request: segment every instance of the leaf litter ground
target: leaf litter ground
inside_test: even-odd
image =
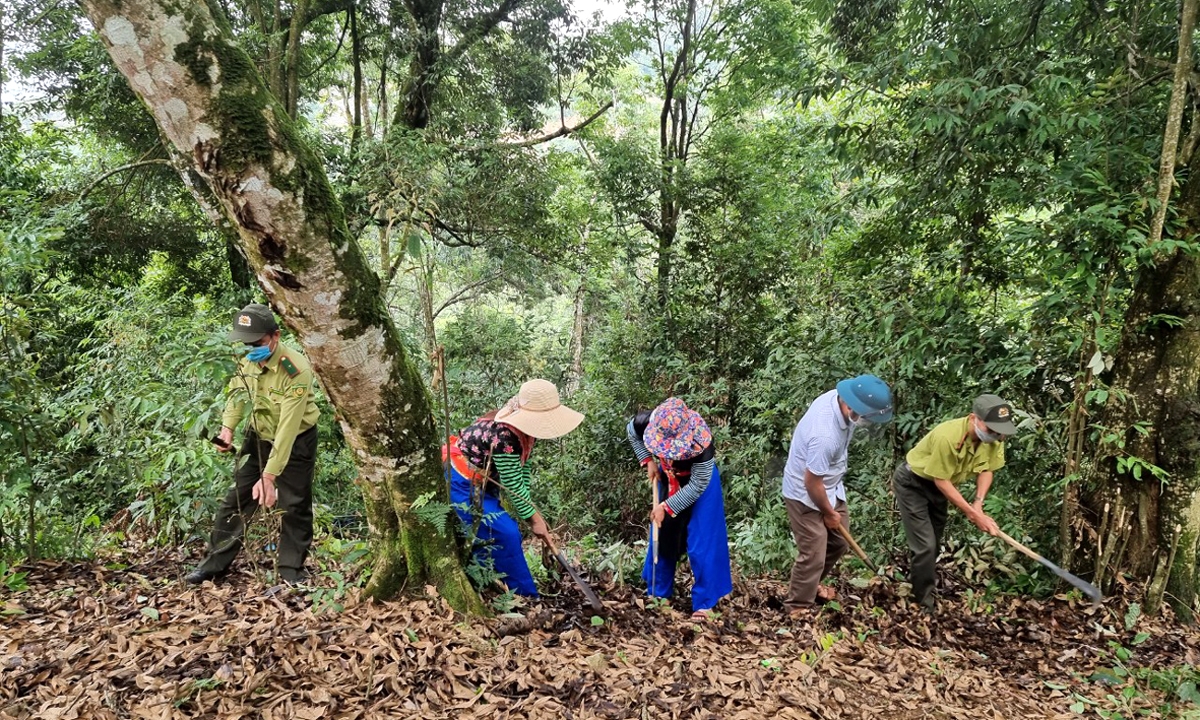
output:
[[[544,599],[498,618],[464,619],[435,597],[386,603],[348,601],[344,610],[315,612],[311,594],[284,586],[267,586],[249,572],[235,573],[219,584],[190,588],[179,580],[183,557],[141,557],[132,566],[45,562],[28,567],[28,590],[7,598],[0,634],[0,719],[66,720],[76,718],[383,718],[879,718],[1071,718],[1108,712],[1149,717],[1186,716],[1176,698],[1124,676],[1123,666],[1166,670],[1195,662],[1200,646],[1196,632],[1161,620],[1133,618],[1115,602],[1095,609],[1063,596],[1045,601],[1006,597],[972,611],[962,599],[948,598],[934,621],[911,611],[884,577],[840,585],[840,600],[809,621],[789,621],[781,605],[785,585],[767,580],[743,580],[708,623],[691,622],[685,600],[655,606],[629,586],[598,586],[607,611],[595,618],[576,589],[562,582],[548,584]]]

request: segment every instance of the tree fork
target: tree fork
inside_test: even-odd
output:
[[[454,538],[412,515],[411,503],[430,491],[446,499],[436,433],[424,384],[402,345],[378,290],[379,281],[351,234],[318,158],[301,140],[282,104],[268,91],[250,58],[233,42],[230,29],[208,3],[167,0],[86,0],[82,3],[116,65],[149,109],[167,141],[190,161],[236,229],[258,281],[278,313],[298,337],[338,412],[347,442],[356,456],[378,559],[369,589],[381,598],[403,587],[419,594],[430,583],[460,611],[483,612],[483,606],[461,567]]]

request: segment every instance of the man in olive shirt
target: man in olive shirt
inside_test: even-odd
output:
[[[235,473],[235,486],[227,493],[217,514],[208,556],[185,580],[193,585],[224,575],[241,549],[246,525],[260,505],[270,508],[278,503],[283,511],[278,549],[278,569],[282,580],[293,583],[302,580],[302,570],[312,538],[312,486],[317,446],[317,423],[319,412],[314,399],[314,377],[309,362],[299,352],[280,343],[280,329],[269,307],[252,303],[236,314],[228,340],[248,344],[249,352],[241,359],[230,383],[220,434],[214,441],[221,452],[233,451],[233,432],[250,409],[244,441],[238,453],[248,458]]]
[[[893,475],[893,485],[910,552],[910,579],[917,602],[929,612],[935,609],[934,595],[936,564],[942,534],[947,518],[948,503],[952,503],[982,531],[995,536],[1000,528],[983,510],[983,501],[993,481],[993,473],[1004,465],[1004,439],[1016,433],[1011,405],[996,395],[985,394],[977,397],[969,415],[944,422],[935,427],[912,448]],[[971,475],[976,475],[976,494],[973,502],[968,503],[956,487]]]

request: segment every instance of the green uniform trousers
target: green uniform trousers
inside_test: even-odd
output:
[[[278,568],[282,576],[293,575],[303,567],[313,536],[312,492],[317,446],[317,430],[315,426],[297,435],[288,463],[276,478],[277,500],[276,507],[283,511],[278,546]],[[252,497],[252,488],[260,479],[262,468],[271,453],[271,442],[260,440],[254,431],[248,431],[239,453],[247,458],[235,475],[235,484],[226,495],[217,514],[208,555],[198,568],[206,572],[225,573],[242,548],[246,526],[260,506]]]
[[[905,532],[910,555],[909,579],[912,585],[915,600],[926,609],[933,610],[935,606],[936,565],[941,539],[948,515],[948,500],[932,481],[916,475],[905,461],[899,465],[893,474],[893,488]]]

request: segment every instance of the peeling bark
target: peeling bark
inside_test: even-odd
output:
[[[251,61],[233,41],[229,29],[208,3],[165,0],[83,0],[84,7],[116,65],[148,107],[167,141],[192,164],[237,230],[246,256],[273,307],[298,337],[339,414],[347,442],[356,456],[371,523],[377,562],[367,591],[379,598],[406,588],[419,593],[430,583],[459,610],[481,612],[482,604],[463,573],[454,539],[415,517],[410,508],[418,496],[432,491],[445,498],[436,433],[426,389],[400,341],[379,292],[379,281],[350,233],[319,160],[299,138],[284,107],[268,91]]]

